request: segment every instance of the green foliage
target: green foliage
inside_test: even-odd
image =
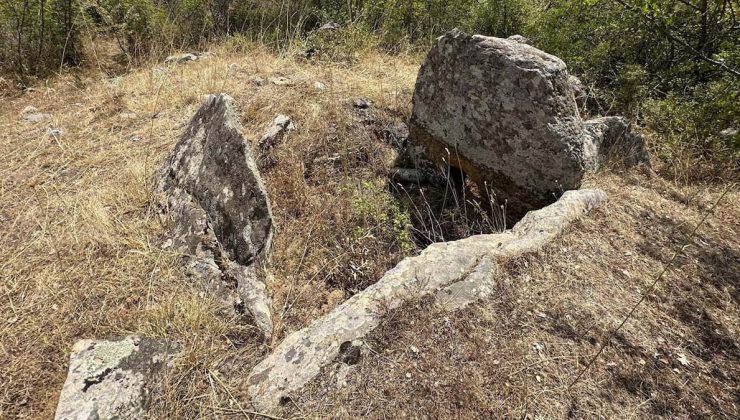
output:
[[[740,69],[740,29],[737,25],[740,9],[729,0],[688,0],[684,1],[662,0],[556,0],[528,17],[524,32],[538,47],[560,57],[589,85],[595,86],[603,93],[601,109],[626,115],[643,123],[662,135],[665,141],[658,145],[664,155],[675,155],[677,146],[704,161],[721,156],[734,159],[740,150],[736,136],[721,136],[720,132],[729,128],[739,128],[740,78],[729,69]]]
[[[356,227],[353,233],[353,238],[357,239],[379,237],[387,239],[386,243],[392,243],[402,251],[407,252],[413,248],[413,240],[411,232],[411,219],[409,213],[400,207],[398,203],[386,188],[387,180],[378,179],[372,182],[366,180],[358,187],[350,187],[353,196],[352,203],[352,212],[355,216]]]
[[[334,30],[313,31],[306,36],[305,45],[318,51],[316,58],[320,60],[326,60],[334,62],[350,62],[355,60],[362,52],[378,47],[377,39],[368,30],[364,25],[350,25]]]
[[[0,2],[0,9],[0,59],[5,71],[12,72],[23,86],[27,84],[29,76],[46,74],[65,65],[73,66],[79,63],[82,57],[79,39],[79,17],[80,5],[78,0],[15,0]]]

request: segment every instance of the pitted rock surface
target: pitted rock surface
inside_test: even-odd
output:
[[[593,207],[606,200],[606,194],[599,190],[568,191],[556,203],[537,211],[530,212],[511,230],[500,234],[480,235],[457,241],[432,244],[418,256],[405,259],[373,285],[349,299],[330,313],[305,328],[290,335],[266,358],[253,369],[247,381],[248,392],[258,411],[267,412],[275,410],[281,400],[292,395],[319,374],[322,368],[334,362],[342,353],[343,344],[361,339],[378,326],[387,311],[398,307],[407,301],[434,293],[438,303],[448,309],[461,308],[491,293],[496,271],[496,262],[539,249],[559,234],[571,222]]]
[[[257,269],[267,258],[271,245],[273,230],[271,207],[261,178],[240,124],[231,98],[224,94],[210,97],[194,116],[185,132],[166,161],[160,173],[159,193],[165,194],[167,215],[173,222],[172,248],[191,257],[188,265],[194,274],[204,280],[210,289],[225,292],[232,284],[232,303],[236,303],[237,294],[247,310],[268,336],[272,330],[269,300],[266,289],[259,279]],[[234,265],[251,269],[245,271],[235,269]]]
[[[416,83],[411,121],[411,140],[437,165],[451,164],[461,169],[475,181],[489,185],[509,200],[510,205],[527,210],[541,207],[555,201],[563,191],[578,188],[585,171],[583,163],[583,124],[579,115],[565,63],[558,58],[517,40],[468,35],[459,31],[453,31],[438,39],[420,69]]]
[[[154,393],[158,391],[162,374],[177,352],[177,346],[167,342],[134,336],[108,340],[82,340],[75,344],[72,351],[68,376],[62,390],[55,416],[56,420],[127,419],[136,419],[145,418]]]

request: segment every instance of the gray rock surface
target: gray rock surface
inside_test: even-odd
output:
[[[275,77],[271,77],[267,79],[273,84],[279,86],[293,86],[295,83],[290,79],[283,76],[279,76]]]
[[[528,210],[552,203],[563,191],[578,188],[585,171],[583,163],[583,124],[579,115],[565,62],[519,41],[465,34],[459,31],[453,31],[437,40],[420,69],[413,99],[413,110],[410,124],[412,141],[423,147],[423,154],[439,165],[451,164],[461,169],[473,180],[493,186],[498,194],[508,198],[510,206]]]
[[[159,192],[167,198],[165,206],[168,216],[172,221],[172,247],[183,254],[191,256],[190,269],[215,290],[228,290],[225,285],[236,284],[237,290],[258,284],[256,269],[235,276],[233,265],[256,268],[265,262],[271,246],[273,227],[270,204],[261,178],[244,135],[231,98],[224,94],[210,97],[196,114],[160,171]],[[245,307],[268,336],[272,329],[269,313],[269,299],[263,285],[256,288],[245,302]]]
[[[83,340],[76,343],[72,350],[68,375],[61,393],[55,416],[56,420],[138,419],[145,418],[154,393],[160,389],[161,377],[176,354],[178,349],[176,345],[163,341],[132,336],[108,340]]]
[[[195,61],[210,58],[214,55],[210,52],[195,52],[193,53],[189,53],[177,54],[169,56],[165,59],[165,63],[170,65],[175,64],[183,64],[191,61]]]
[[[607,161],[615,161],[629,167],[637,165],[650,165],[650,159],[644,139],[632,129],[624,118],[611,116],[592,119],[584,123],[584,129],[586,136],[585,164],[588,169],[594,170]]]
[[[352,103],[353,107],[360,109],[366,109],[370,107],[370,104],[366,99],[362,98],[353,98]]]
[[[319,28],[317,29],[320,31],[331,30],[329,31],[338,29],[342,26],[338,23],[334,22],[330,22],[323,25]]]
[[[29,105],[22,110],[20,114],[25,123],[30,124],[36,124],[44,121],[50,118],[50,116],[46,114],[41,113],[38,109],[34,107]]]
[[[520,43],[526,44],[530,44],[530,40],[527,38],[521,35],[520,35],[516,34],[518,35],[513,35],[508,37],[507,39],[513,41]]]
[[[258,148],[262,151],[267,150],[275,146],[282,139],[285,134],[296,129],[295,123],[292,117],[280,114],[276,117],[273,120],[266,129],[263,135],[258,142]]]
[[[290,335],[267,357],[254,368],[247,380],[248,392],[254,405],[260,412],[274,411],[283,397],[289,397],[319,374],[322,369],[344,354],[351,343],[361,339],[380,324],[384,314],[408,301],[433,293],[441,306],[451,309],[463,307],[491,293],[496,271],[496,263],[525,253],[536,251],[558,235],[571,222],[593,207],[606,200],[606,195],[600,190],[567,191],[556,203],[542,209],[528,213],[512,230],[492,235],[480,235],[457,241],[432,244],[418,256],[405,259],[373,285],[349,299],[330,313],[305,328]]]

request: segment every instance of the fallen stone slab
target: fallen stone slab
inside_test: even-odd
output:
[[[178,350],[178,345],[166,341],[132,336],[107,340],[82,340],[73,345],[68,376],[62,390],[55,415],[55,420],[110,419],[145,419],[154,395],[161,390],[161,381],[163,374],[170,366]]]
[[[512,229],[501,234],[479,235],[457,241],[431,245],[418,256],[405,259],[381,278],[378,282],[352,297],[327,315],[315,321],[307,327],[288,336],[274,351],[254,368],[247,380],[248,392],[255,407],[261,412],[270,412],[276,409],[282,399],[289,397],[319,374],[322,368],[333,362],[350,343],[360,340],[379,325],[385,313],[411,300],[434,293],[440,305],[453,309],[463,307],[491,293],[497,261],[536,251],[561,233],[563,229],[590,209],[606,200],[606,194],[599,190],[567,191],[555,204],[529,213]]]
[[[160,171],[158,192],[167,199],[163,206],[172,226],[171,248],[191,258],[189,266],[212,290],[233,291],[235,305],[241,302],[267,336],[271,334],[272,322],[269,314],[270,302],[265,288],[261,286],[236,303],[238,291],[259,283],[257,269],[265,262],[270,250],[273,233],[273,225],[271,207],[264,185],[251,151],[249,142],[245,139],[232,99],[227,95],[210,96],[196,114]],[[246,275],[234,268],[233,264],[251,268]]]

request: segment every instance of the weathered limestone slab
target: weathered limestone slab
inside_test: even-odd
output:
[[[482,258],[473,271],[463,280],[459,281],[441,289],[436,292],[436,299],[437,303],[449,311],[458,310],[487,297],[493,293],[494,287],[496,270],[497,268],[494,260],[487,256]]]
[[[62,390],[55,417],[56,420],[138,419],[145,418],[154,393],[159,389],[162,374],[177,352],[177,346],[167,342],[134,336],[108,340],[83,340],[76,343],[72,350],[68,376]]]
[[[188,265],[193,273],[202,279],[211,290],[228,292],[229,285],[237,285],[232,288],[233,295],[239,295],[244,306],[265,334],[270,335],[272,330],[269,298],[264,284],[260,282],[256,268],[266,260],[271,246],[273,231],[271,208],[264,185],[243,132],[231,97],[223,94],[209,97],[196,114],[160,171],[159,192],[167,197],[166,211],[173,224],[171,246],[191,259]]]
[[[432,244],[418,256],[405,259],[375,284],[345,302],[327,315],[315,321],[309,326],[288,336],[273,352],[252,370],[247,385],[254,406],[265,413],[274,410],[282,398],[296,392],[318,374],[322,368],[336,359],[343,345],[362,338],[378,326],[387,311],[398,307],[407,301],[435,293],[442,305],[452,309],[462,307],[491,292],[496,260],[535,251],[557,236],[567,225],[593,207],[606,200],[606,194],[599,190],[568,191],[556,203],[540,210],[530,212],[511,230],[500,234],[480,235],[457,241]]]
[[[450,164],[461,169],[473,180],[493,186],[499,196],[507,197],[510,206],[527,210],[539,208],[555,201],[562,191],[578,188],[584,175],[582,123],[565,63],[560,59],[514,39],[502,39],[477,35],[471,36],[456,30],[438,39],[420,69],[413,99],[413,110],[410,122],[412,143],[422,148],[420,153],[438,165]]]

